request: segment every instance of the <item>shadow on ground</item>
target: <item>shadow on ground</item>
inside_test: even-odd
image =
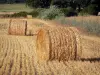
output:
[[[99,63],[100,59],[100,58],[81,58],[81,61],[87,61],[94,62],[98,61]]]

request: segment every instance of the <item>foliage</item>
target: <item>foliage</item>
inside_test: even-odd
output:
[[[34,11],[27,13],[30,15],[32,15],[32,17],[37,17],[39,15],[39,11],[36,9],[32,10]]]
[[[7,0],[7,3],[10,4],[14,3],[16,1],[14,0]]]
[[[31,6],[29,7],[40,8],[45,8],[50,6],[50,1],[52,0],[26,0],[26,5]]]
[[[41,12],[45,10],[44,8],[39,8],[35,9],[31,12],[27,13],[30,15],[32,15],[32,17],[38,17],[40,13]]]
[[[48,8],[49,6],[53,6],[54,5],[60,8],[69,8],[69,9],[64,9],[64,13],[66,10],[66,14],[69,13],[68,16],[72,14],[76,14],[75,10],[76,12],[78,9],[78,12],[84,13],[84,11],[85,10],[89,12],[85,12],[86,13],[91,14],[89,15],[94,15],[94,8],[96,7],[90,4],[96,4],[98,9],[97,11],[96,9],[97,12],[100,11],[100,4],[98,4],[98,0],[26,0],[26,4],[29,6],[33,7],[34,8]],[[73,7],[74,11],[75,12],[70,12],[70,11],[70,7],[72,9]],[[83,9],[84,9],[82,12],[80,11]],[[93,10],[93,14],[92,12]]]
[[[59,10],[56,6],[52,6],[48,9],[44,9],[46,10],[41,11],[39,17],[43,19],[50,19],[51,20],[57,18],[55,17],[60,17],[65,15],[61,12],[60,8]]]
[[[0,0],[0,4],[5,3],[6,3],[6,0]]]
[[[10,16],[12,17],[27,17],[27,14],[29,13],[25,12],[18,12],[20,13],[15,13]]]
[[[3,3],[11,4],[14,3],[18,3],[25,2],[25,0],[0,0],[1,5]]]
[[[81,15],[87,14],[92,15],[97,15],[96,7],[97,6],[92,4],[90,5],[89,6],[84,8],[81,12]]]
[[[68,7],[66,8],[61,8],[61,10],[64,14],[66,16],[77,16],[77,14],[73,8],[72,7]]]
[[[66,0],[52,0],[51,3],[51,5],[54,5],[61,8],[66,8],[68,5],[68,1]]]
[[[91,15],[85,12],[81,11],[82,12],[78,13],[78,16],[89,16]]]
[[[96,12],[96,5],[91,4],[91,6],[90,4],[87,8],[87,12],[91,15],[95,14]]]

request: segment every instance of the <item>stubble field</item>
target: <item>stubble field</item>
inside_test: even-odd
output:
[[[27,21],[27,33],[26,33],[28,36],[22,35],[9,35],[8,30],[9,32],[9,24],[11,23],[7,22],[11,19],[0,19],[0,75],[100,75],[100,42],[100,38],[95,36],[86,35],[82,33],[79,35],[83,38],[81,38],[82,50],[82,54],[80,60],[78,60],[60,61],[60,62],[56,60],[45,62],[37,63],[36,50],[36,42],[37,36],[36,34],[38,30],[38,28],[44,27],[48,28],[52,24],[48,22],[36,19],[31,19],[33,20],[28,19],[24,19],[24,21]],[[17,26],[17,29],[21,27],[18,26],[19,25],[21,24],[17,24],[18,28]],[[55,27],[55,25],[52,25],[51,27]],[[14,28],[16,28],[16,25],[15,26]],[[33,21],[33,25],[32,23]],[[30,36],[28,35],[32,35]]]

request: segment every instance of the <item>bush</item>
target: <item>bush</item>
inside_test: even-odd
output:
[[[88,16],[91,15],[85,12],[81,12],[77,14],[80,16]]]
[[[80,13],[80,15],[97,15],[96,6],[97,5],[92,4],[82,10]]]
[[[35,9],[31,12],[27,13],[30,15],[32,15],[32,17],[37,17],[40,13],[40,12],[44,10],[43,8],[39,8]]]
[[[48,9],[46,9],[40,12],[39,18],[46,19],[50,19],[51,20],[57,18],[55,17],[60,17],[65,15],[61,12],[60,8],[59,10],[56,6],[50,6],[50,8]]]
[[[73,8],[72,7],[68,7],[66,8],[61,8],[61,10],[64,14],[66,16],[77,16],[77,14]]]
[[[27,17],[28,13],[26,12],[18,12],[20,13],[15,13],[12,15],[10,16],[13,17]]]
[[[40,14],[39,13],[37,10],[34,10],[28,14],[33,16],[31,17],[36,17]]]
[[[86,8],[88,9],[87,12],[91,15],[95,15],[96,11],[96,5],[90,4],[92,5],[90,5]]]
[[[4,18],[8,18],[12,15],[6,14],[4,15],[0,15],[0,17]]]

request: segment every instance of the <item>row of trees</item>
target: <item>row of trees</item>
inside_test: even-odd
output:
[[[98,8],[96,9],[100,10],[100,0],[26,0],[26,4],[31,7],[38,8],[38,7],[41,8],[47,8],[52,5],[55,5],[60,8],[65,8],[70,6],[71,7],[76,10],[77,8],[80,13],[81,9],[85,8],[86,7],[91,4],[93,4]]]
[[[25,2],[25,0],[0,0],[1,5],[3,3],[11,4],[14,3],[18,3]]]

